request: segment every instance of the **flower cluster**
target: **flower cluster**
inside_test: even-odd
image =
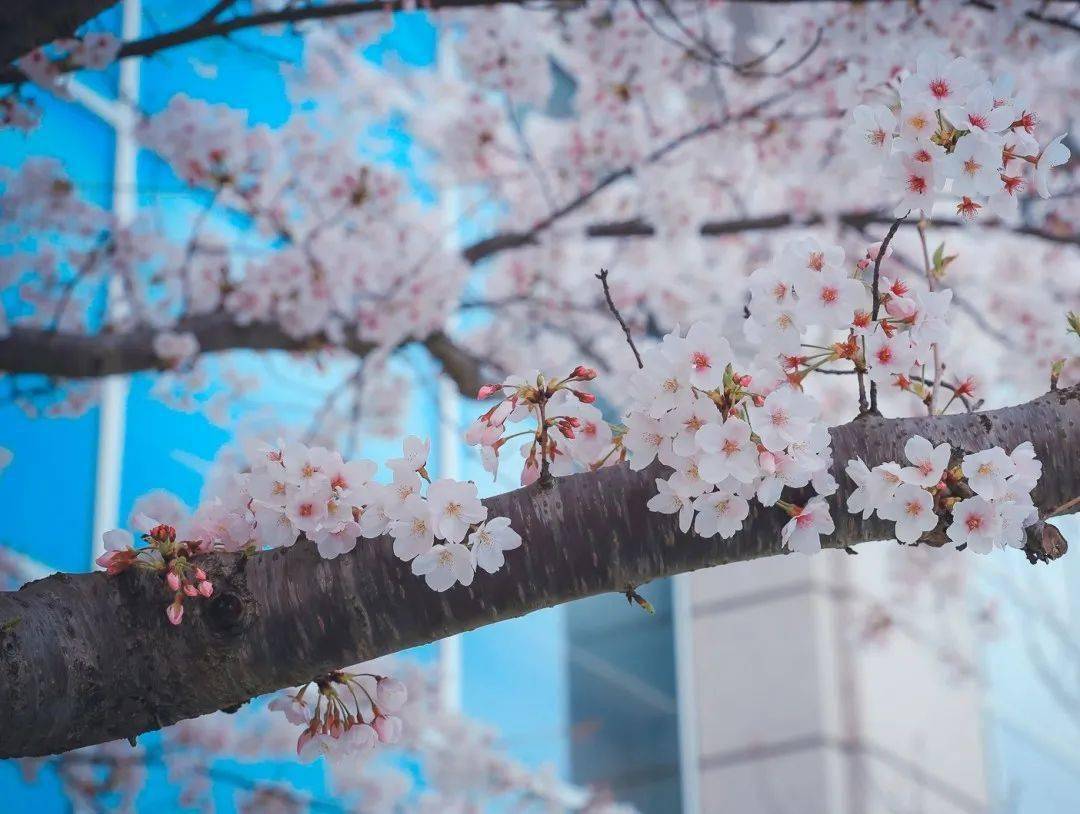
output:
[[[140,536],[146,546],[135,549],[132,533],[117,528],[102,535],[106,551],[96,559],[97,564],[105,568],[108,574],[114,575],[133,567],[143,568],[162,575],[166,587],[173,595],[173,601],[166,607],[166,616],[173,625],[180,625],[184,613],[183,602],[186,597],[210,597],[213,593],[213,586],[203,569],[192,562],[192,557],[200,551],[200,544],[192,541],[179,541],[174,527],[141,515],[135,523],[146,531]]]
[[[426,469],[430,443],[414,436],[404,440],[403,456],[386,462],[394,477],[389,485],[373,480],[378,465],[366,459],[345,461],[338,452],[297,442],[270,444],[255,439],[245,443],[246,470],[215,482],[215,488],[190,518],[176,500],[162,494],[144,497],[145,506],[177,523],[185,552],[204,553],[215,551],[252,551],[264,548],[290,547],[304,536],[313,542],[322,556],[330,559],[353,550],[360,538],[375,538],[388,533],[393,539],[394,554],[412,565],[413,574],[424,576],[429,587],[441,592],[457,584],[470,585],[477,567],[494,574],[505,564],[504,552],[520,546],[521,539],[505,517],[488,518],[488,509],[480,502],[475,483],[445,479],[431,480]],[[100,562],[112,572],[125,560],[120,555]],[[117,530],[107,534],[107,542],[131,535]]]
[[[1025,547],[1025,528],[1039,519],[1030,494],[1037,482],[1042,468],[1029,441],[1021,443],[1008,455],[999,446],[964,456],[957,462],[948,443],[933,445],[922,436],[912,436],[905,444],[904,453],[909,465],[901,467],[897,462],[886,462],[869,469],[861,459],[849,460],[846,471],[857,487],[848,498],[847,509],[868,519],[876,511],[880,518],[894,522],[897,541],[913,544],[942,527],[945,537],[962,548],[967,547],[978,553],[988,553],[996,546]]]
[[[760,360],[778,358],[790,381],[799,385],[806,376],[830,362],[847,360],[878,385],[909,391],[916,389],[917,371],[931,357],[934,347],[943,347],[948,341],[948,311],[952,298],[951,290],[934,292],[912,286],[894,270],[881,268],[878,260],[889,256],[890,251],[875,243],[849,268],[845,266],[843,248],[806,237],[787,242],[770,265],[755,270],[750,277],[750,314],[744,325],[745,336],[758,347]],[[879,269],[879,318],[873,319],[873,296],[864,278],[876,264]],[[826,331],[826,341],[819,345],[804,344],[803,335],[812,325]],[[833,341],[837,329],[848,332],[841,341]],[[971,395],[970,384],[959,392]]]
[[[955,209],[961,217],[973,218],[985,208],[1004,218],[1017,214],[1018,194],[1032,183],[1041,197],[1049,198],[1048,175],[1051,168],[1067,163],[1070,153],[1060,134],[1041,148],[1034,135],[1037,117],[1015,90],[1011,77],[1004,76],[992,81],[974,62],[962,57],[954,59],[940,52],[924,52],[917,60],[915,71],[906,75],[897,85],[895,102],[891,105],[860,105],[853,110],[854,123],[848,133],[849,143],[856,155],[881,172],[884,189],[893,198],[899,198],[895,213],[900,216],[911,210],[923,210],[928,216],[939,192],[959,199]]]
[[[394,715],[406,704],[408,694],[405,685],[394,678],[363,672],[338,670],[320,677],[298,689],[278,695],[269,705],[269,709],[283,713],[289,722],[304,727],[297,741],[296,750],[301,762],[310,763],[322,754],[335,759],[370,751],[377,743],[392,744],[398,741],[402,732],[402,720]],[[314,705],[305,697],[312,687],[315,694]]]
[[[115,60],[122,44],[118,38],[111,34],[103,32],[94,32],[78,38],[61,39],[35,49],[16,61],[15,65],[30,80],[66,99],[68,94],[59,81],[66,72],[78,69],[102,70]]]
[[[792,517],[783,530],[783,540],[788,549],[810,553],[820,549],[820,535],[834,531],[827,504],[819,496],[800,506],[780,500],[784,487],[801,488],[810,483],[819,495],[831,495],[837,487],[829,471],[831,460],[830,438],[815,401],[786,380],[772,385],[766,375],[754,376],[735,369],[729,343],[704,323],[695,323],[684,336],[677,332],[665,336],[661,346],[644,353],[644,366],[631,381],[633,402],[620,443],[630,454],[630,467],[638,471],[657,459],[674,471],[667,479],[657,479],[658,493],[647,503],[651,510],[677,515],[683,532],[693,527],[700,536],[729,538],[737,532],[749,513],[749,500],[756,498],[764,506],[779,505]]]
[[[173,332],[168,331],[155,334],[152,344],[153,351],[163,363],[171,368],[178,368],[192,361],[199,354],[200,346],[197,338],[192,332]]]
[[[467,443],[480,446],[483,465],[493,476],[497,475],[500,448],[512,438],[528,437],[520,448],[524,463],[521,478],[522,486],[534,483],[545,470],[552,475],[570,474],[578,464],[593,469],[615,460],[612,429],[594,403],[595,396],[580,386],[596,378],[595,369],[578,366],[566,377],[550,376],[537,371],[521,376],[511,376],[503,384],[487,384],[477,393],[480,401],[500,393],[501,400],[472,423],[465,436]],[[536,426],[505,436],[507,423],[527,421]]]

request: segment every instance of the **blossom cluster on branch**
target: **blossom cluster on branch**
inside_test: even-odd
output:
[[[942,192],[959,199],[955,211],[962,217],[973,218],[985,208],[1006,219],[1016,215],[1022,190],[1032,184],[1043,199],[1050,197],[1049,171],[1068,162],[1070,155],[1063,132],[1041,147],[1034,134],[1039,116],[1019,94],[1010,75],[992,81],[977,64],[965,58],[928,51],[919,56],[915,70],[895,83],[895,101],[890,105],[860,105],[853,110],[854,123],[848,133],[853,158],[864,160],[882,176],[882,188],[890,198],[900,197],[895,212],[899,216],[915,208],[929,212]]]
[[[860,458],[848,461],[846,473],[858,485],[848,498],[847,509],[868,519],[876,511],[881,518],[895,522],[896,540],[911,544],[940,527],[949,541],[979,553],[988,553],[995,547],[1025,548],[1025,528],[1038,521],[1040,515],[1030,496],[1043,469],[1029,441],[1020,444],[1008,454],[998,447],[956,457],[947,442],[936,446],[917,434],[906,441],[904,452],[910,465],[902,467],[897,462],[886,462],[869,469]]]
[[[1052,165],[1065,157],[1067,141],[1027,143],[1033,110],[1047,134],[1066,131],[1075,33],[1027,17],[1024,2],[987,10],[960,4],[816,4],[734,19],[725,3],[687,10],[594,1],[562,12],[503,6],[431,13],[438,35],[437,67],[372,62],[368,49],[394,28],[393,15],[368,12],[261,34],[303,38],[301,62],[281,68],[293,113],[280,127],[253,123],[244,110],[181,95],[139,121],[138,136],[192,199],[188,235],[154,228],[153,205],[132,223],[117,224],[54,160],[29,160],[0,180],[8,253],[0,261],[0,281],[23,301],[3,300],[0,333],[20,327],[39,331],[18,339],[25,360],[54,333],[114,337],[150,345],[138,330],[159,330],[158,353],[134,365],[171,369],[155,392],[182,409],[204,408],[216,420],[228,420],[221,403],[252,392],[251,374],[210,394],[201,360],[216,347],[190,320],[254,330],[225,347],[289,347],[321,362],[350,354],[384,360],[394,349],[440,330],[494,371],[561,370],[581,361],[605,372],[618,369],[619,336],[598,298],[580,295],[598,266],[617,270],[614,296],[635,335],[658,339],[678,326],[742,310],[748,273],[771,248],[771,218],[813,222],[851,254],[861,253],[882,193],[868,178],[877,164],[925,151],[953,167],[977,142],[1001,139],[1001,176],[1024,176],[1019,212],[950,247],[964,258],[949,269],[966,306],[956,317],[996,338],[993,354],[955,348],[950,371],[990,381],[1007,372],[1031,391],[1043,378],[1014,361],[1034,355],[1050,363],[1063,355],[1061,337],[1035,316],[1049,304],[1080,305],[1053,269],[1073,260],[1077,196],[1044,201],[1035,192]],[[76,414],[95,402],[94,387],[54,379],[45,387],[13,387],[12,399],[35,413]],[[900,125],[945,78],[952,96],[933,132],[917,139]],[[447,249],[448,215],[479,221],[486,236],[461,252]],[[409,134],[408,154],[397,168],[384,160],[387,127]],[[359,411],[341,402],[327,403],[326,426],[346,426]],[[392,408],[365,392],[369,406],[358,419],[379,427]],[[843,116],[862,103],[858,119],[872,122],[845,143]],[[115,304],[103,318],[99,307],[109,279],[123,280]],[[878,113],[890,155],[869,159]],[[903,390],[889,394],[891,406],[919,404]],[[741,65],[731,56],[745,48],[762,59]],[[850,378],[813,387],[850,391]],[[989,209],[990,192],[967,198]],[[622,395],[610,385],[597,394],[612,400]],[[451,320],[463,308],[482,318]],[[948,173],[935,169],[935,194]],[[912,53],[942,54],[915,63]],[[885,189],[891,204],[903,187]]]

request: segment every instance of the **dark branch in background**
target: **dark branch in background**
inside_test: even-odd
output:
[[[150,346],[154,333],[150,328],[140,328],[115,334],[84,335],[56,334],[37,329],[17,328],[0,341],[0,371],[12,373],[40,373],[67,378],[84,378],[160,367],[161,363]],[[314,350],[328,345],[326,338],[294,339],[277,326],[264,322],[247,326],[229,325],[228,314],[219,313],[205,317],[187,317],[171,330],[191,330],[200,340],[201,349],[211,351],[246,347],[256,349]],[[591,188],[536,222],[526,232],[510,233],[479,241],[463,251],[464,259],[473,264],[500,251],[529,244],[560,220],[578,210],[594,197],[615,183],[634,174],[636,165],[630,164],[607,175]],[[686,144],[734,123],[752,118],[797,90],[821,79],[815,76],[792,89],[773,94],[722,121],[710,121],[667,141],[646,156],[643,163],[655,163]],[[424,341],[434,352],[465,395],[472,396],[483,383],[478,359],[454,347],[446,336],[439,334]],[[355,330],[346,326],[347,349],[361,357],[372,349],[372,344],[355,341]],[[293,240],[287,230],[282,230],[283,237]],[[202,332],[207,333],[207,343],[202,343]]]
[[[481,574],[472,585],[436,594],[393,555],[390,538],[362,542],[351,552],[332,560],[322,559],[310,543],[249,555],[208,555],[197,560],[215,584],[214,599],[193,604],[181,627],[170,626],[163,612],[166,601],[160,578],[147,573],[55,575],[0,596],[0,703],[6,725],[0,729],[0,757],[42,755],[140,734],[309,680],[314,675],[585,596],[617,591],[676,573],[781,554],[780,532],[789,517],[778,509],[753,506],[741,532],[729,540],[680,533],[676,517],[647,510],[662,468],[655,466],[636,472],[619,465],[554,480],[550,489],[521,488],[485,501],[492,516],[506,516],[525,541],[496,575]],[[887,420],[871,416],[831,430],[836,492],[829,500],[837,531],[822,543],[832,549],[891,537],[892,525],[876,518],[866,520],[843,509],[853,485],[843,473],[847,460],[858,455],[870,465],[900,459],[905,441],[915,433],[965,452],[1032,441],[1044,471],[1033,496],[1042,517],[1080,495],[1080,390],[1079,386],[1045,395],[1029,403],[993,412]],[[1041,537],[1029,543],[1033,552],[1045,544]]]
[[[141,327],[117,333],[83,334],[60,333],[38,328],[13,327],[6,338],[0,340],[0,370],[10,373],[41,373],[63,378],[94,378],[143,370],[165,369],[165,364],[153,351],[153,340],[159,329]],[[375,344],[357,339],[355,328],[345,327],[345,343],[332,343],[328,337],[321,335],[297,338],[286,333],[280,324],[259,322],[240,325],[230,313],[218,312],[181,319],[171,330],[192,333],[198,339],[201,352],[212,353],[234,349],[275,350],[310,353],[315,351],[341,349],[362,358],[377,348]],[[441,364],[446,373],[464,393],[474,394],[483,383],[480,360],[457,346],[443,333],[435,333],[420,342]]]
[[[173,47],[213,37],[224,37],[241,30],[281,24],[346,17],[366,13],[396,11],[410,4],[403,0],[374,0],[307,5],[219,19],[233,3],[219,0],[192,23],[173,30],[123,44],[118,57],[148,56]],[[115,4],[115,0],[6,0],[0,10],[0,65],[6,65],[36,47],[57,38],[70,35],[83,23]],[[528,0],[427,0],[423,5],[436,10],[505,5],[551,9],[572,9],[584,7],[584,0],[552,0],[540,5],[530,4]],[[820,31],[819,36],[803,55],[779,71],[754,73],[754,62],[742,65],[727,63],[715,52],[704,56],[750,76],[774,76],[783,75],[803,63],[819,45]],[[1066,17],[1055,17],[1039,11],[1027,10],[1023,16],[1028,20],[1060,29],[1080,33],[1080,24]],[[0,84],[17,83],[25,79],[19,70],[10,67],[0,69]],[[820,0],[734,0],[734,2],[767,5],[786,5]],[[969,0],[968,5],[987,12],[996,12],[997,4],[983,0]],[[867,0],[823,0],[822,5],[864,4]],[[660,5],[667,11],[667,2]]]
[[[192,23],[173,30],[124,43],[118,54],[118,59],[149,56],[174,47],[214,37],[227,37],[236,32],[248,29],[292,23],[340,18],[369,13],[385,13],[416,4],[403,0],[366,0],[362,2],[345,2],[298,6],[223,19],[218,18],[234,3],[218,2]],[[528,6],[528,0],[427,0],[423,5],[431,9],[459,9],[500,5]],[[51,0],[47,4],[36,0],[5,0],[23,8],[47,6],[60,7],[97,5],[102,9],[114,4],[117,0]],[[10,67],[0,70],[0,84],[10,84],[26,79],[17,68]],[[19,50],[2,62],[9,62],[40,44],[56,37],[49,37]],[[553,0],[549,7],[558,5],[558,0]],[[577,2],[563,4],[574,6]],[[0,24],[5,19],[0,15]],[[95,12],[84,19],[94,16]]]
[[[895,219],[881,212],[852,211],[835,213],[813,213],[802,216],[787,213],[704,221],[699,228],[699,235],[706,237],[721,237],[746,233],[818,226],[834,221],[843,226],[860,229],[870,226],[891,224]],[[951,218],[938,218],[931,221],[933,228],[982,228],[1022,236],[1031,237],[1058,244],[1080,246],[1080,233],[1072,229],[1057,230],[1029,225],[1013,226],[998,220],[980,220],[975,223]],[[594,238],[609,237],[653,237],[656,229],[643,219],[627,220],[593,224],[585,227],[585,236]]]
[[[36,48],[56,39],[71,36],[81,25],[117,3],[119,0],[3,0],[0,4],[0,66],[4,66]],[[0,70],[0,83],[12,82],[11,73],[16,81],[22,78],[21,72],[13,69]]]

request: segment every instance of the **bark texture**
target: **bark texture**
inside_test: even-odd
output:
[[[557,479],[552,487],[520,489],[486,500],[492,515],[507,515],[525,540],[521,548],[509,553],[507,567],[495,575],[479,574],[473,586],[436,594],[392,555],[390,539],[362,541],[352,553],[326,561],[307,543],[250,556],[211,555],[201,559],[217,588],[213,600],[190,600],[182,626],[169,626],[163,610],[169,599],[159,579],[146,574],[57,574],[0,596],[0,706],[0,757],[42,755],[138,734],[184,719],[236,705],[258,695],[303,682],[326,671],[593,594],[618,591],[679,572],[781,554],[780,531],[787,517],[779,510],[753,506],[742,532],[729,541],[680,533],[674,518],[647,510],[658,469],[637,472],[622,466]],[[842,508],[853,485],[842,472],[848,458],[860,456],[870,465],[901,457],[904,441],[914,433],[968,452],[1031,440],[1045,468],[1034,498],[1045,514],[1080,494],[1080,386],[1046,395],[1024,405],[987,413],[891,420],[867,417],[833,430],[834,467],[841,488],[831,500],[837,531],[824,545],[835,548],[888,537],[891,525],[849,514]]]

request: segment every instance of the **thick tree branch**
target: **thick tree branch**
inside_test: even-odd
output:
[[[0,5],[0,66],[4,66],[37,47],[56,39],[69,36],[84,23],[115,4],[119,0],[51,0],[47,3],[40,0],[4,0]],[[16,81],[22,77],[21,73],[12,69],[0,70],[0,84],[13,80],[7,75],[12,70]]]
[[[392,11],[416,6],[414,0],[368,0],[293,6],[283,9],[220,19],[231,3],[220,0],[188,25],[145,38],[124,43],[118,55],[118,59],[152,55],[174,47],[214,37],[226,37],[235,32],[252,28],[352,16],[366,13]],[[118,0],[53,0],[45,4],[32,0],[7,0],[0,12],[0,67],[0,84],[16,83],[25,79],[19,70],[7,64],[38,46],[60,37],[70,35],[82,24],[114,4]],[[528,5],[530,0],[423,0],[422,6],[436,10],[501,5]],[[1023,15],[1027,20],[1064,30],[1080,33],[1080,23],[1068,17],[1051,15],[1037,10],[1026,10]],[[790,5],[797,3],[818,2],[825,6],[863,3],[867,0],[735,0],[740,3]],[[582,6],[586,0],[549,0],[544,8],[576,8]],[[967,0],[970,7],[989,12],[997,11],[996,4],[987,0]]]
[[[124,43],[117,55],[118,59],[149,56],[171,48],[210,38],[225,37],[242,30],[278,25],[340,18],[369,13],[385,13],[417,6],[409,0],[365,0],[361,2],[332,2],[315,5],[302,5],[221,19],[229,4],[216,3],[188,25],[148,37]],[[9,62],[36,46],[63,34],[69,34],[82,22],[96,14],[95,5],[99,11],[113,4],[117,0],[57,0],[46,5],[62,20],[70,19],[62,15],[71,8],[73,25],[53,24],[50,29],[60,33],[31,41],[33,37],[23,36],[21,41],[29,44],[19,50],[19,37],[12,37],[14,51],[1,62]],[[432,10],[455,9],[501,5],[525,5],[528,0],[426,0],[421,5]],[[25,76],[16,68],[10,66],[0,70],[0,85],[22,81]],[[40,8],[42,3],[25,0],[11,0],[12,4],[23,9],[22,15],[31,16],[28,7]],[[0,31],[4,30],[3,26],[6,9],[0,15]],[[83,17],[80,9],[84,7],[91,11]],[[1,45],[6,38],[0,38]]]
[[[153,351],[153,339],[158,330],[144,326],[122,332],[94,334],[61,333],[38,328],[13,327],[6,338],[0,340],[0,370],[12,373],[37,373],[63,378],[97,378],[108,375],[164,368],[164,363]],[[259,322],[239,325],[229,313],[217,312],[180,320],[171,330],[193,333],[199,342],[201,353],[212,353],[235,349],[269,350],[273,349],[296,352],[341,349],[363,358],[376,348],[376,344],[357,339],[355,330],[345,327],[345,343],[332,342],[324,335],[295,338],[284,331],[280,324]],[[436,333],[421,342],[465,394],[474,395],[483,383],[481,361],[453,343],[445,334]]]
[[[658,471],[619,466],[558,479],[549,489],[523,488],[485,501],[492,514],[507,516],[525,540],[523,546],[509,554],[507,568],[494,575],[481,574],[472,586],[435,594],[393,555],[390,540],[362,541],[352,553],[326,561],[307,543],[250,556],[212,555],[199,559],[218,588],[212,601],[193,603],[181,626],[169,626],[162,609],[167,599],[159,579],[143,573],[55,575],[0,597],[0,703],[6,725],[0,731],[0,757],[40,755],[138,734],[245,701],[260,694],[301,683],[322,672],[597,593],[618,592],[679,572],[780,554],[784,512],[754,505],[742,531],[729,541],[680,533],[675,518],[646,509]],[[841,487],[831,501],[837,532],[823,542],[832,549],[889,537],[891,527],[877,519],[866,521],[841,509],[853,485],[842,472],[848,458],[859,456],[870,464],[901,458],[904,441],[914,433],[968,451],[1032,441],[1045,469],[1033,498],[1045,513],[1080,494],[1080,386],[1047,394],[1024,405],[987,413],[888,420],[871,416],[833,430],[834,473]]]

